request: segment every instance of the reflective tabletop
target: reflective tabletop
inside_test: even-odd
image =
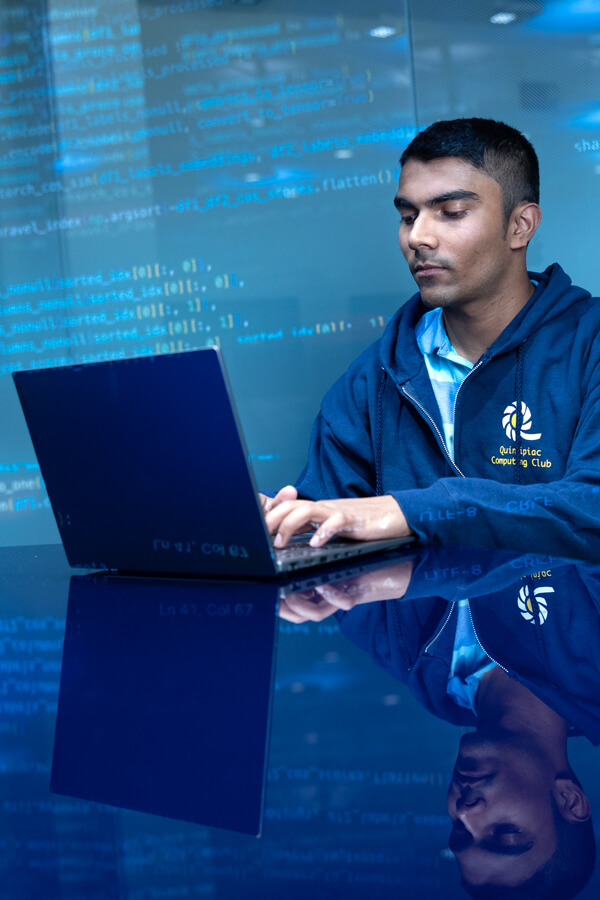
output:
[[[413,548],[280,581],[227,581],[84,574],[69,568],[60,545],[0,550],[1,778],[3,896],[8,900],[37,900],[186,897],[267,898],[467,897],[461,878],[481,897],[492,883],[515,883],[543,870],[547,896],[563,896],[560,877],[573,886],[593,869],[593,816],[600,804],[596,745],[600,744],[600,566],[543,555]],[[596,897],[600,879],[594,870],[578,896]]]

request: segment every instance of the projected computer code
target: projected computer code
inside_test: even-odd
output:
[[[390,315],[359,312],[344,318],[319,320],[313,317],[307,324],[298,304],[279,301],[249,303],[244,295],[247,286],[243,277],[233,272],[215,271],[214,266],[200,258],[193,257],[177,261],[172,268],[153,261],[126,269],[92,272],[66,277],[55,274],[20,283],[0,285],[0,376],[25,368],[35,368],[159,353],[167,353],[216,344],[230,347],[259,342],[307,338],[348,333],[354,328],[365,329],[373,336],[386,325]]]
[[[0,132],[1,199],[15,201],[0,216],[2,236],[17,238],[74,231],[92,234],[93,230],[181,213],[231,208],[361,189],[390,182],[397,153],[379,154],[380,145],[405,145],[416,132],[405,115],[407,94],[399,93],[394,70],[368,51],[369,41],[361,24],[339,15],[310,17],[271,13],[259,7],[248,12],[206,2],[188,16],[183,5],[157,15],[158,7],[107,4],[85,10],[61,5],[46,16],[40,6],[0,12],[5,29],[0,92],[5,103]],[[401,24],[394,48],[396,67],[407,66],[405,29]],[[51,63],[51,80],[44,59]]]

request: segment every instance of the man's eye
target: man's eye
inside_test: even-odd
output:
[[[413,213],[409,215],[405,215],[401,217],[400,222],[402,224],[409,225],[413,224],[414,221],[416,217]]]
[[[444,210],[444,216],[455,219],[462,217],[466,214],[466,210],[463,209],[459,210]]]

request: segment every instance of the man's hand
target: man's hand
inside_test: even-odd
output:
[[[291,485],[284,486],[273,498],[259,492],[258,493],[259,501],[264,515],[266,516],[267,513],[284,500],[290,500],[292,501],[297,499],[297,490]]]
[[[280,491],[267,509],[263,506],[267,527],[271,534],[276,534],[274,545],[278,548],[284,547],[294,534],[306,532],[312,528],[316,529],[310,541],[311,546],[319,547],[335,536],[360,540],[377,540],[408,536],[412,533],[398,504],[391,495],[375,497],[314,501],[288,499],[284,493],[290,490],[289,486]]]
[[[279,602],[278,616],[297,625],[307,621],[319,622],[341,610],[348,611],[358,604],[400,599],[406,594],[414,566],[411,560],[405,560],[383,569],[331,584],[323,584],[309,590],[292,593]]]

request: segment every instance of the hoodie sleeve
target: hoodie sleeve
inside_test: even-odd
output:
[[[324,397],[321,409],[313,426],[309,448],[308,463],[295,485],[301,498],[314,500],[336,497],[350,497],[371,496],[376,493],[376,466],[368,410],[369,374],[371,366],[362,364],[362,359],[373,352],[369,348],[332,387]]]
[[[586,394],[563,477],[553,482],[515,485],[482,478],[441,478],[427,488],[395,491],[390,492],[398,502],[410,526],[422,541],[467,546],[482,546],[521,551],[535,549],[560,556],[594,560],[600,559],[600,369],[599,365],[595,384]]]

